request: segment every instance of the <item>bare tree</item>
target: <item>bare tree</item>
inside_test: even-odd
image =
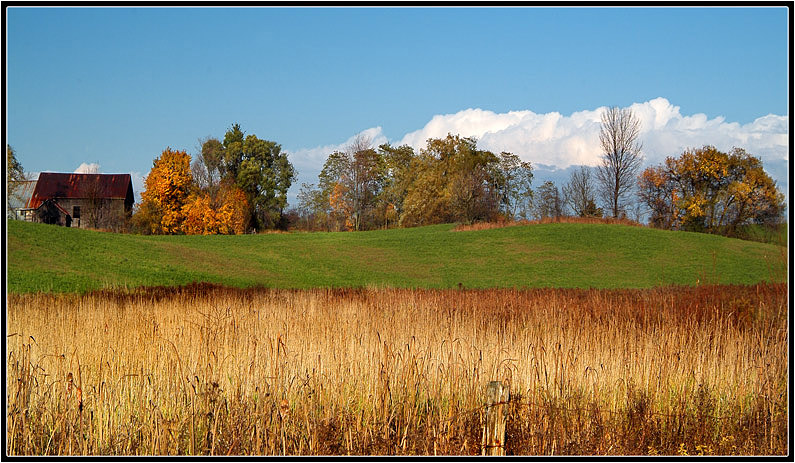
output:
[[[329,198],[325,196],[320,188],[315,188],[315,184],[302,183],[301,187],[297,196],[298,205],[297,210],[300,215],[299,225],[306,230],[322,230],[331,231],[330,211]]]
[[[221,179],[221,164],[223,153],[223,144],[218,140],[211,137],[207,137],[203,139],[199,139],[199,148],[191,167],[193,177],[200,189],[209,191],[212,193],[216,193]]]
[[[564,201],[571,209],[574,215],[581,217],[601,217],[602,211],[596,207],[596,186],[590,168],[586,166],[580,166],[580,168],[575,170],[571,173],[569,181],[562,187],[563,193]]]
[[[375,161],[374,152],[371,147],[371,141],[369,137],[363,134],[358,134],[347,148],[346,153],[351,161],[351,176],[353,221],[355,230],[360,230],[362,221],[362,217],[368,198],[370,192],[368,188],[370,181],[374,177]]]
[[[105,197],[100,177],[97,175],[93,175],[86,179],[86,185],[84,190],[86,207],[83,216],[87,227],[98,229],[110,229],[115,231],[119,228],[120,216],[113,208],[111,200]]]
[[[635,185],[637,172],[641,165],[642,159],[641,150],[642,146],[638,139],[640,130],[640,122],[628,108],[621,109],[617,107],[607,108],[602,117],[602,122],[599,137],[603,155],[602,162],[597,171],[601,195],[612,217],[617,218],[623,212],[627,201]]]

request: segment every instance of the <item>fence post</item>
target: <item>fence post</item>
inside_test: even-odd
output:
[[[487,385],[486,398],[486,421],[483,434],[482,445],[482,455],[505,455],[505,433],[507,418],[506,409],[505,407],[510,397],[509,385],[499,381],[492,381]]]

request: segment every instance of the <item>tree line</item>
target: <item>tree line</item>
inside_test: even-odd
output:
[[[603,112],[599,137],[602,159],[596,167],[578,166],[561,189],[550,180],[533,189],[533,166],[511,152],[496,153],[478,147],[476,138],[449,134],[445,137],[428,139],[425,147],[416,152],[411,146],[373,145],[367,137],[359,135],[348,146],[329,154],[315,183],[301,185],[296,206],[287,210],[287,193],[297,173],[278,143],[244,133],[239,124],[233,124],[221,139],[210,137],[200,140],[200,148],[194,157],[184,151],[166,149],[155,159],[130,222],[130,231],[147,234],[236,234],[272,229],[298,229],[314,231],[355,231],[456,222],[469,224],[483,221],[558,218],[563,216],[629,218],[647,217],[649,225],[660,228],[734,235],[743,224],[780,224],[786,208],[783,195],[764,169],[760,159],[737,147],[726,153],[709,145],[688,150],[657,165],[640,170],[643,161],[640,122],[631,110],[612,107]],[[7,145],[8,184],[25,177],[12,149]]]
[[[360,136],[344,149],[328,155],[316,184],[303,184],[298,195],[298,206],[289,212],[291,225],[300,229],[333,231],[415,226],[449,222],[470,223],[480,221],[557,218],[567,216],[648,219],[649,225],[659,228],[735,235],[742,224],[776,225],[781,221],[785,210],[784,196],[763,168],[761,160],[736,147],[726,154],[711,146],[685,150],[679,157],[668,157],[663,165],[640,169],[643,162],[640,121],[630,110],[611,107],[602,114],[599,137],[602,159],[596,167],[578,166],[561,189],[550,180],[532,189],[533,166],[511,153],[496,154],[478,148],[476,139],[449,134],[446,138],[428,139],[425,147],[417,153],[409,146],[394,147],[389,144],[372,147],[368,139]]]
[[[408,145],[395,147],[387,143],[374,148],[366,137],[359,136],[344,150],[336,151],[329,155],[319,175],[317,184],[302,184],[298,197],[296,216],[298,226],[305,229],[335,231],[417,226],[450,222],[471,222],[493,220],[500,215],[512,216],[527,206],[531,194],[532,166],[514,154],[505,152],[497,154],[477,148],[476,139],[449,134],[446,138],[428,139],[426,147],[417,153]]]

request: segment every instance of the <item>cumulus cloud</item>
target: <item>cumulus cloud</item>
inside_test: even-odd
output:
[[[468,109],[452,114],[434,116],[423,128],[405,135],[398,144],[408,144],[417,149],[422,148],[428,138],[444,137],[449,133],[475,137],[480,147],[497,152],[510,151],[527,161],[554,166],[564,169],[572,165],[598,165],[601,154],[598,139],[601,115],[606,108],[600,107],[564,116],[556,112],[538,114],[528,110],[497,113],[480,109]],[[643,153],[647,164],[661,163],[666,157],[680,154],[684,149],[709,144],[725,151],[735,146],[743,148],[766,161],[786,160],[788,155],[788,117],[769,114],[744,125],[734,122],[727,122],[722,116],[710,119],[704,114],[683,115],[679,108],[664,98],[656,98],[646,102],[633,104],[629,107],[639,119],[642,127],[640,138],[643,144]]]
[[[319,172],[328,156],[330,154],[336,151],[344,151],[359,135],[369,138],[371,145],[375,147],[388,141],[381,127],[370,128],[353,135],[343,142],[310,148],[305,148],[294,150],[285,150],[292,164],[301,172],[305,170],[315,171]]]
[[[86,173],[95,174],[100,173],[99,168],[100,168],[99,164],[95,163],[82,163],[73,173]]]
[[[477,138],[479,147],[497,152],[508,151],[518,155],[527,161],[556,166],[563,168],[573,164],[593,164],[598,157],[598,136],[601,108],[599,110],[578,112],[566,117],[557,112],[538,114],[531,111],[513,111],[502,114],[480,109],[469,109],[453,114],[435,116],[425,127],[405,135],[398,145],[407,144],[418,150],[424,147],[427,139],[445,137],[448,133]]]

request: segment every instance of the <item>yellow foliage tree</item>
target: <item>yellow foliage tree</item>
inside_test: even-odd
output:
[[[652,209],[652,224],[697,231],[707,231],[733,234],[739,225],[750,223],[766,224],[777,222],[784,208],[783,196],[774,182],[763,169],[761,161],[738,147],[727,153],[721,152],[712,146],[686,150],[679,158],[668,157],[663,166],[649,167],[639,177],[640,197]]]
[[[209,195],[195,195],[183,206],[182,211],[184,218],[182,226],[182,231],[186,234],[190,235],[205,234],[215,234],[215,221],[216,223],[215,211],[211,208]]]
[[[341,182],[334,183],[334,185],[329,196],[329,204],[332,217],[336,223],[338,229],[344,230],[348,230],[352,229],[354,225],[352,217],[352,208],[349,202],[345,200],[346,194],[348,190]]]
[[[193,183],[190,164],[192,158],[184,151],[175,151],[169,147],[157,158],[153,162],[153,166],[145,181],[145,191],[141,192],[142,203],[139,210],[148,212],[145,219],[139,218],[139,226],[145,228],[147,232],[157,234],[173,234],[182,232],[183,224],[185,218],[183,208],[188,199]]]
[[[248,223],[248,217],[249,205],[245,192],[232,184],[222,189],[220,195],[222,205],[219,210],[219,219],[227,228],[230,234],[241,234],[245,233]]]
[[[182,230],[185,234],[191,235],[198,234],[208,235],[213,234],[241,234],[245,232],[246,222],[248,215],[248,204],[245,193],[240,189],[232,185],[223,188],[218,195],[215,208],[211,196],[207,194],[196,194],[183,206],[182,211],[184,218]]]

